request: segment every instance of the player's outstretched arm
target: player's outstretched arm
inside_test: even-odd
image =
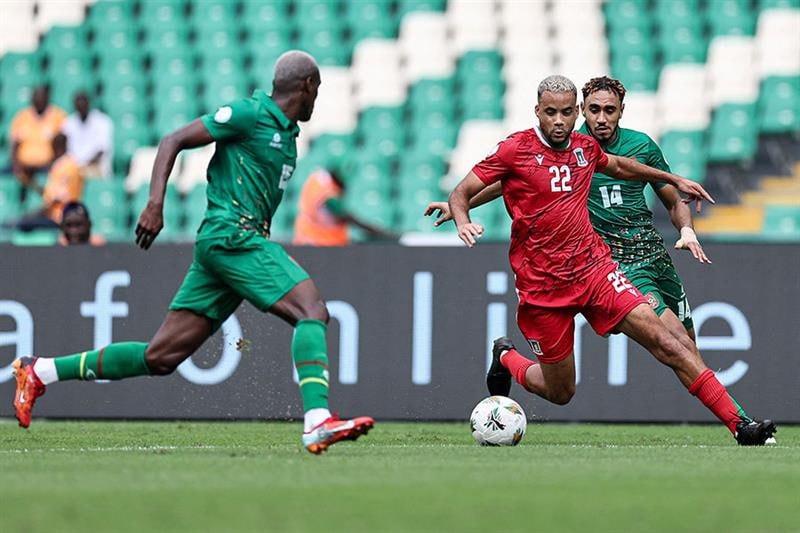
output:
[[[449,207],[456,224],[459,238],[469,247],[474,246],[482,234],[484,230],[480,224],[472,223],[469,217],[470,199],[486,188],[486,184],[473,172],[470,172],[454,189],[451,193],[448,200]]]
[[[502,196],[502,186],[499,181],[488,186],[470,199],[469,204],[470,209],[475,208],[490,202]],[[449,206],[447,202],[431,202],[424,212],[424,216],[430,216],[438,212],[437,218],[433,225],[437,227],[453,218]]]
[[[657,195],[666,208],[668,212],[673,225],[680,232],[680,239],[675,243],[675,248],[689,250],[696,259],[702,263],[712,263],[706,255],[693,229],[692,218],[691,211],[686,203],[683,202],[677,189],[670,185],[666,185],[656,190]]]
[[[633,159],[607,154],[608,163],[605,169],[598,169],[607,175],[615,178],[633,181],[647,181],[664,182],[674,186],[679,191],[687,195],[686,199],[680,201],[687,203],[696,200],[696,211],[700,213],[703,200],[715,203],[713,199],[700,184],[686,178],[644,165]]]
[[[214,141],[210,133],[200,119],[196,119],[186,126],[171,133],[162,138],[159,144],[151,176],[149,200],[139,217],[136,229],[136,244],[147,251],[163,227],[163,205],[168,178],[172,171],[178,153],[183,150],[207,145]]]

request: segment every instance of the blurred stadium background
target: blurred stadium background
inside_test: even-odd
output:
[[[546,75],[557,72],[571,77],[579,88],[588,78],[607,73],[622,80],[629,91],[623,126],[641,130],[658,139],[674,171],[704,183],[722,202],[696,224],[706,239],[800,241],[800,0],[577,0],[573,1],[365,0],[3,0],[0,27],[0,167],[0,223],[33,210],[42,199],[33,194],[21,205],[17,183],[10,171],[8,127],[16,111],[29,104],[32,86],[49,82],[52,102],[71,113],[73,93],[84,88],[114,123],[113,177],[87,182],[84,194],[97,231],[113,242],[130,240],[131,224],[146,201],[150,172],[159,136],[258,87],[270,90],[273,61],[289,47],[310,51],[323,67],[323,84],[313,120],[302,129],[299,165],[272,227],[274,240],[290,241],[300,187],[312,169],[335,158],[343,161],[350,184],[347,199],[366,219],[407,232],[433,232],[430,220],[419,215],[430,200],[444,198],[449,188],[502,136],[532,124],[536,84]],[[181,156],[169,189],[162,242],[191,241],[205,209],[204,170],[213,146]],[[486,225],[489,239],[507,240],[510,222],[499,201],[478,210],[475,217]],[[0,239],[21,244],[52,243],[54,235],[6,231]],[[660,224],[668,223],[663,209],[655,209]]]

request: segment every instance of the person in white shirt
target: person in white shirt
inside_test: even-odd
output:
[[[83,176],[89,178],[98,178],[107,177],[112,174],[113,124],[111,120],[107,115],[96,109],[90,109],[89,96],[84,92],[80,92],[75,95],[74,104],[76,112],[68,117],[62,131],[67,136],[68,144],[67,152],[73,156],[81,167]]]

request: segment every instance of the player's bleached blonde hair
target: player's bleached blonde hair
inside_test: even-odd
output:
[[[314,57],[307,53],[299,50],[291,50],[282,54],[276,61],[273,83],[273,90],[281,92],[289,92],[295,89],[301,82],[310,77],[319,76],[319,69]]]
[[[538,87],[537,97],[540,101],[542,95],[546,92],[559,93],[571,93],[577,97],[577,90],[575,84],[567,77],[560,75],[550,75],[541,81]]]

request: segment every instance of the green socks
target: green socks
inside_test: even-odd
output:
[[[317,320],[308,319],[298,321],[296,325],[291,348],[294,362],[297,370],[303,403],[304,411],[321,408],[328,409],[328,401],[329,379],[326,339],[327,325]]]
[[[102,349],[78,353],[53,359],[58,380],[86,380],[105,379],[114,380],[143,375],[149,375],[150,371],[145,361],[145,350],[148,344],[139,342],[123,342],[112,344]]]

